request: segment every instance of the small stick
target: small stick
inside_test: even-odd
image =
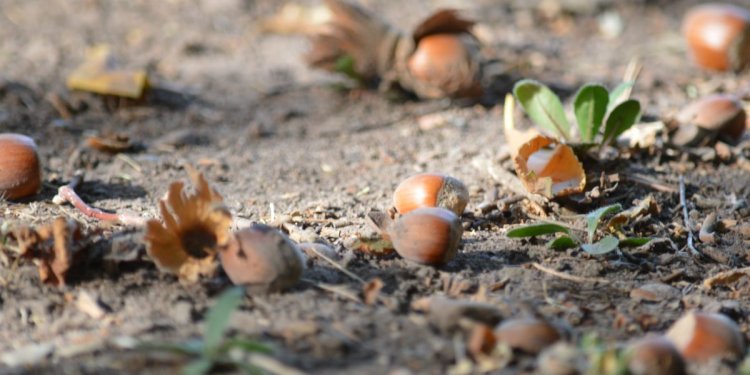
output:
[[[587,278],[571,275],[548,268],[538,263],[534,262],[531,265],[538,270],[563,279],[580,283],[594,282],[595,283],[608,284],[611,282],[609,280],[601,278]]]
[[[638,57],[633,57],[629,62],[626,68],[623,78],[623,82],[632,82],[634,86],[635,83],[642,69],[642,66]],[[623,92],[622,98],[621,102],[629,99],[633,89],[633,85]]]
[[[255,353],[249,356],[249,360],[250,364],[256,367],[273,374],[282,375],[304,375],[305,373],[300,371],[285,364],[269,356],[263,354]]]
[[[79,175],[73,178],[69,184],[59,187],[58,192],[53,198],[53,202],[57,204],[61,204],[65,202],[71,203],[75,208],[85,216],[105,221],[117,221],[125,225],[140,226],[144,225],[144,219],[138,216],[126,214],[109,213],[92,207],[83,201],[75,191],[75,187],[82,181],[82,177]]]
[[[344,267],[334,260],[322,253],[317,249],[313,247],[309,247],[309,249],[321,258],[333,265],[336,268],[346,275],[362,284],[366,284],[366,281],[361,278]]]
[[[349,292],[335,286],[327,284],[319,283],[313,280],[307,279],[301,279],[319,289],[333,293],[355,302],[359,303],[363,303],[363,301],[355,295]]]
[[[683,175],[679,175],[679,183],[680,203],[682,206],[684,223],[688,232],[687,248],[691,251],[693,256],[699,256],[701,253],[695,248],[693,235],[692,228],[689,217],[686,199],[686,189]]]

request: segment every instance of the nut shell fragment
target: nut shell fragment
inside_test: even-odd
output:
[[[570,146],[560,143],[549,137],[538,135],[522,145],[519,149],[514,161],[516,172],[524,185],[529,192],[539,194],[549,198],[558,197],[583,192],[586,182],[586,176],[583,167]]]

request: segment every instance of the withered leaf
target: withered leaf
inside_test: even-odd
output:
[[[147,73],[143,70],[126,70],[117,68],[109,46],[105,45],[98,45],[90,48],[87,52],[85,61],[68,76],[66,85],[69,89],[74,90],[86,91],[104,95],[111,95],[137,99],[142,97],[149,84]]]

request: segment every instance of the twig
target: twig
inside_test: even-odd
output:
[[[303,279],[301,280],[310,284],[319,289],[333,293],[358,303],[363,303],[363,301],[354,294],[332,285],[320,283],[310,279]]]
[[[106,221],[117,221],[125,225],[140,226],[144,225],[145,220],[139,216],[123,213],[121,214],[105,212],[99,209],[92,207],[85,203],[75,191],[75,187],[82,181],[82,177],[79,175],[73,178],[68,185],[65,185],[58,188],[58,193],[53,198],[53,202],[59,205],[65,202],[71,203],[79,212],[88,217]]]
[[[331,264],[340,271],[356,281],[362,284],[366,284],[366,281],[361,278],[344,267],[334,260],[330,258],[313,247],[308,247],[313,252],[318,256]]]
[[[253,353],[249,358],[250,364],[267,372],[272,374],[281,375],[304,375],[305,373],[300,371],[285,364],[269,356],[263,354]]]
[[[601,278],[587,278],[571,275],[548,268],[538,263],[534,262],[531,265],[538,270],[563,279],[575,282],[582,283],[587,283],[589,282],[605,284],[609,284],[611,282],[609,280]]]
[[[684,175],[679,175],[679,183],[680,203],[682,206],[684,223],[686,227],[688,234],[687,247],[691,252],[693,256],[700,256],[701,253],[695,248],[693,235],[692,228],[689,217],[686,199],[686,189],[684,179]]]
[[[634,182],[648,187],[654,190],[664,192],[673,193],[678,191],[673,187],[649,177],[637,174],[622,174],[625,180]]]
[[[629,62],[626,68],[623,78],[623,82],[632,82],[634,85],[626,89],[623,93],[621,102],[629,99],[636,81],[642,69],[642,66],[638,57],[633,57]]]

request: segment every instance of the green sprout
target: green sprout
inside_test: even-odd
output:
[[[513,90],[514,95],[530,118],[539,126],[567,143],[573,142],[589,145],[609,145],[621,134],[638,122],[641,110],[640,103],[633,99],[627,99],[625,93],[633,86],[633,82],[622,83],[610,92],[604,86],[597,84],[587,84],[580,88],[575,97],[573,107],[578,129],[579,139],[575,140],[571,137],[571,127],[566,116],[561,100],[553,91],[543,84],[537,81],[529,79],[525,79],[516,83]]]
[[[148,343],[141,345],[141,349],[152,349],[172,352],[193,358],[182,370],[182,375],[198,375],[207,374],[217,366],[230,366],[241,370],[249,374],[260,374],[260,370],[243,360],[232,354],[232,352],[238,350],[245,353],[270,353],[270,348],[255,341],[238,338],[226,338],[225,335],[231,314],[236,310],[243,300],[245,291],[242,287],[233,287],[220,295],[215,305],[208,311],[205,321],[204,333],[202,339],[197,339],[173,343]]]
[[[599,208],[584,215],[586,228],[580,228],[557,222],[548,221],[518,226],[508,231],[505,235],[510,238],[522,238],[553,234],[560,234],[546,244],[548,248],[558,250],[579,247],[589,254],[596,255],[601,255],[609,253],[621,247],[640,246],[649,242],[651,238],[621,236],[620,238],[610,233],[600,234],[598,241],[594,241],[603,218],[622,212],[622,207],[619,203]],[[579,234],[586,234],[586,243],[582,240]],[[610,228],[609,224],[599,232]]]

